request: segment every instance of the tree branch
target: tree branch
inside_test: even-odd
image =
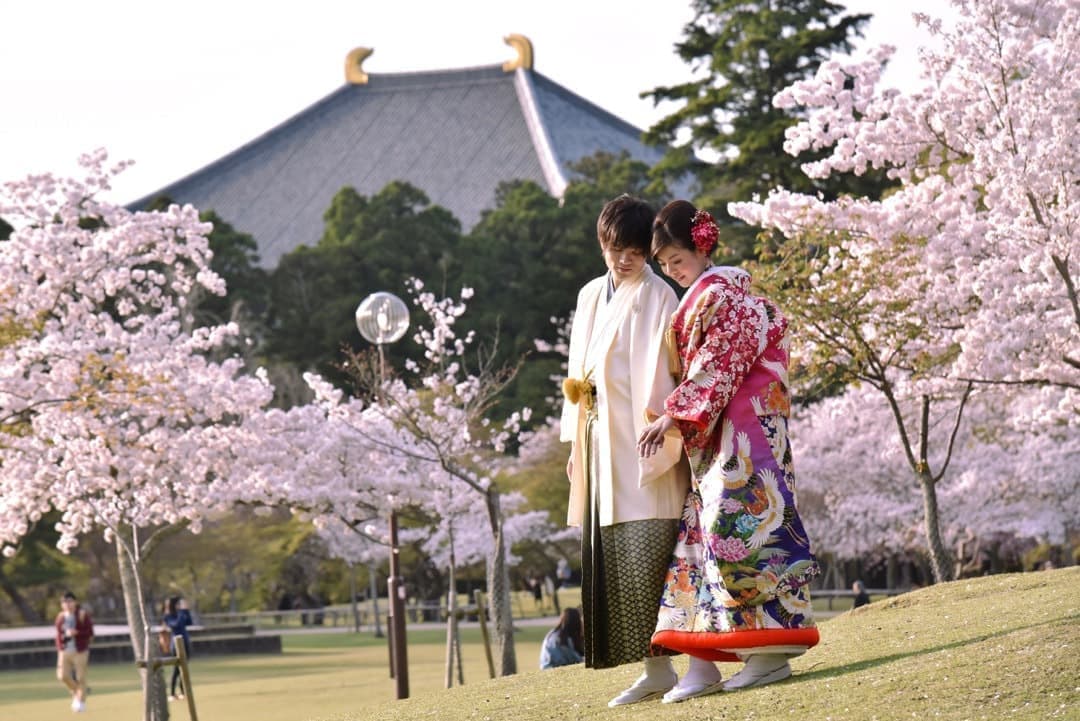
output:
[[[885,396],[896,421],[903,449],[911,468],[917,471],[919,466],[915,458],[907,432],[902,413],[899,407],[899,404],[895,397],[891,384],[886,379],[879,388]]]
[[[1077,290],[1068,268],[1068,260],[1052,254],[1051,258],[1056,269],[1062,277],[1066,287],[1068,301],[1072,307],[1076,324],[1080,328],[1080,300],[1078,297]]]
[[[972,383],[968,383],[961,397],[957,410],[952,431],[950,435],[945,458],[943,462],[939,473],[932,479],[935,484],[943,477],[951,460],[951,457],[965,407],[974,387]]]
[[[191,524],[186,519],[178,523],[165,525],[153,531],[149,537],[141,544],[140,551],[140,556],[145,557],[149,555],[166,539],[185,529]]]

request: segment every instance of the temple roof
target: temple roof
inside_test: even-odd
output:
[[[139,208],[161,195],[214,212],[241,231],[252,234],[258,243],[261,264],[272,269],[283,255],[301,245],[315,245],[323,234],[323,215],[335,194],[346,185],[363,195],[375,195],[391,181],[404,180],[426,192],[432,203],[448,208],[468,230],[479,221],[482,211],[495,207],[495,191],[500,182],[521,179],[534,181],[559,198],[573,174],[568,165],[597,151],[622,152],[651,165],[659,160],[664,151],[643,144],[638,129],[526,66],[506,71],[503,65],[409,73],[363,75],[363,81],[349,83],[257,138],[203,168],[131,204]]]

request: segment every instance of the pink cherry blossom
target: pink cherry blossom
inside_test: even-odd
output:
[[[162,212],[132,212],[97,198],[125,163],[107,169],[104,151],[82,157],[85,178],[67,179],[45,174],[5,183],[0,190],[0,213],[15,229],[0,247],[0,424],[4,440],[0,458],[0,549],[12,556],[22,535],[51,508],[60,511],[58,548],[70,551],[82,534],[101,529],[116,545],[133,647],[141,651],[147,626],[140,568],[162,528],[180,525],[197,532],[206,516],[229,510],[242,493],[234,470],[235,450],[250,443],[243,420],[261,411],[273,394],[264,374],[246,375],[241,361],[224,350],[239,332],[235,325],[195,328],[190,306],[200,293],[224,293],[224,282],[209,268],[208,227],[193,207],[174,205]],[[142,673],[148,709],[165,705],[161,673]]]
[[[834,490],[805,481],[799,488],[829,512],[826,525],[810,532],[852,552],[872,546],[918,542],[911,529],[931,500],[938,500],[946,545],[963,527],[984,535],[994,522],[1014,532],[1059,538],[1061,527],[1076,520],[1035,499],[1060,499],[1073,478],[1080,420],[1080,303],[1077,292],[1077,231],[1080,226],[1080,150],[1076,138],[1076,99],[1080,93],[1080,7],[1070,0],[953,0],[959,18],[953,26],[919,17],[939,42],[936,49],[921,49],[924,88],[908,95],[880,85],[882,63],[892,51],[885,47],[863,62],[827,61],[813,78],[795,84],[775,96],[777,107],[803,109],[805,118],[787,132],[787,152],[822,151],[825,157],[802,166],[811,177],[881,168],[900,184],[878,201],[848,196],[829,201],[776,188],[766,199],[729,205],[732,214],[786,237],[779,254],[805,271],[797,299],[777,298],[793,318],[794,355],[828,368],[848,368],[875,393],[857,388],[860,420],[883,411],[895,430],[874,422],[835,436],[827,432],[799,457],[825,456],[834,462],[819,469],[845,481]],[[893,457],[874,464],[872,489],[849,481],[860,472],[840,467],[834,449],[862,446]],[[976,480],[1022,475],[1032,497],[1021,502],[1015,493],[986,494]],[[972,511],[968,498],[987,502],[993,510],[962,517],[995,519],[984,526],[961,520],[960,510]],[[1042,470],[1032,475],[1005,461],[1022,449],[1025,462]],[[792,265],[776,269],[778,291]],[[830,401],[811,413],[832,413]],[[921,501],[911,490],[926,487]],[[1005,523],[1006,517],[1038,520]]]

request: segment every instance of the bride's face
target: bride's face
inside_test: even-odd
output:
[[[700,251],[693,251],[672,245],[668,245],[660,250],[655,259],[663,273],[674,280],[683,288],[688,288],[710,264],[709,256]]]

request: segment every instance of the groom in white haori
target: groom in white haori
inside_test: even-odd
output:
[[[674,291],[647,264],[655,211],[640,199],[625,194],[607,203],[598,218],[597,237],[609,272],[587,283],[579,293],[571,332],[565,402],[561,420],[561,440],[573,442],[567,468],[570,485],[568,524],[582,526],[582,596],[587,667],[607,668],[644,659],[645,671],[635,684],[608,703],[614,706],[655,698],[670,689],[678,679],[668,656],[650,656],[650,640],[670,553],[675,543],[689,476],[680,438],[676,433],[656,456],[639,460],[636,441],[651,417],[662,414],[664,400],[674,387],[663,336],[678,302]]]

